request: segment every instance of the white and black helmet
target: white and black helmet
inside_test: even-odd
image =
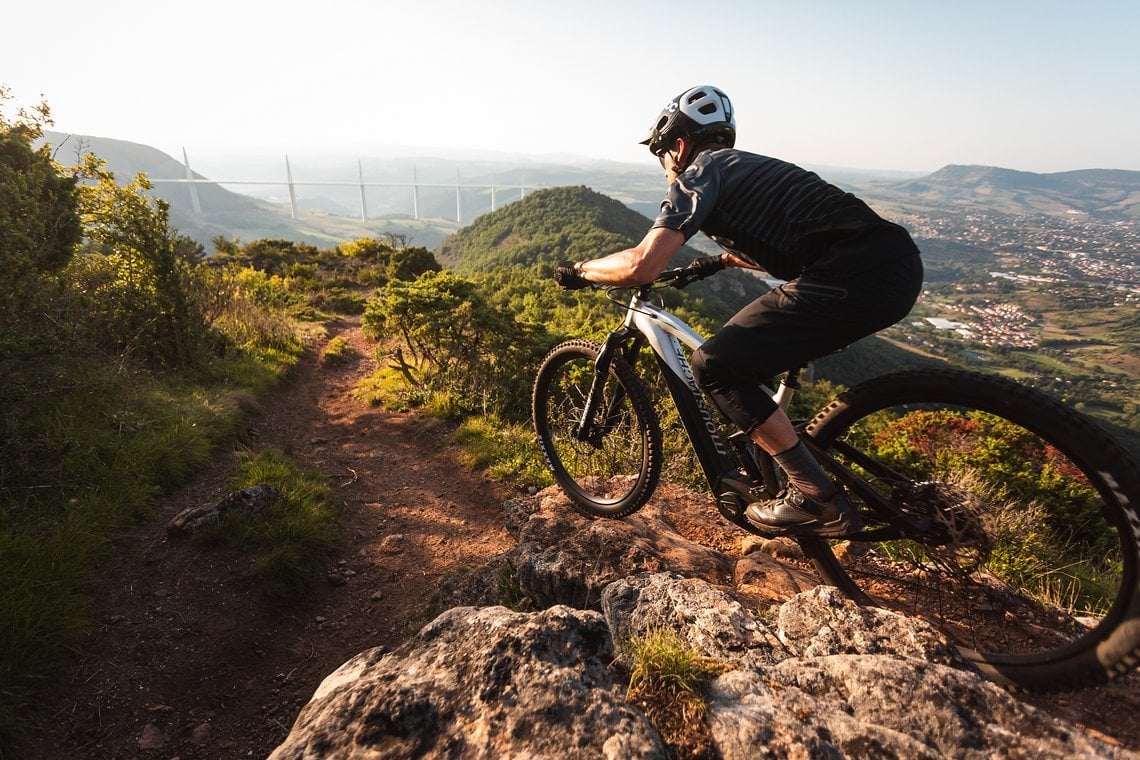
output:
[[[719,143],[727,147],[734,146],[736,130],[733,107],[727,95],[720,89],[708,84],[688,89],[668,103],[651,126],[648,136],[640,143],[647,145],[654,155],[659,155],[670,147],[679,137]]]

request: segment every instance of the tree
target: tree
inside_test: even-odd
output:
[[[78,288],[86,294],[88,307],[118,348],[135,351],[150,364],[169,367],[195,364],[207,330],[202,310],[192,297],[197,265],[204,259],[204,249],[194,241],[178,234],[169,226],[168,203],[146,194],[153,186],[142,173],[127,185],[119,185],[100,159],[86,155],[79,170],[89,182],[80,188],[80,210],[87,236],[87,248],[71,268]]]
[[[432,254],[424,247],[414,247],[400,246],[368,237],[341,244],[338,248],[342,254],[375,266],[379,275],[377,284],[383,284],[391,280],[413,280],[421,274],[430,271],[439,271],[441,267]]]
[[[0,84],[0,325],[0,350],[11,344],[30,323],[29,315],[38,311],[45,294],[42,276],[57,271],[70,260],[83,234],[77,207],[76,178],[63,172],[53,159],[46,145],[34,150],[33,143],[42,137],[43,127],[52,123],[47,105],[42,103],[30,112],[20,107],[12,120],[4,113],[11,98],[9,89]]]
[[[368,302],[363,319],[364,332],[374,338],[398,338],[402,344],[399,350],[400,365],[410,379],[422,388],[449,394],[457,406],[517,414],[529,401],[528,392],[537,359],[549,344],[549,337],[541,326],[520,323],[510,311],[492,306],[477,284],[450,271],[427,271],[412,281],[392,280]]]

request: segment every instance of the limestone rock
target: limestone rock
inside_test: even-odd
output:
[[[558,606],[539,613],[514,613],[502,607],[456,608],[442,614],[396,651],[370,650],[355,657],[325,679],[298,718],[289,736],[270,758],[403,758],[429,755],[458,758],[533,757],[666,758],[666,752],[655,729],[641,713],[627,703],[608,666],[613,654],[609,634],[601,614]]]
[[[798,595],[780,606],[777,617],[779,639],[795,654],[805,657],[816,657],[834,654],[896,654],[964,668],[969,667],[943,634],[930,624],[918,618],[912,618],[874,607],[860,607],[834,587],[820,586]]]
[[[736,588],[754,604],[766,606],[778,602],[782,602],[799,593],[815,587],[818,583],[815,577],[802,570],[780,561],[766,553],[754,552],[740,558],[735,564],[733,577]]]
[[[754,666],[773,663],[782,658],[783,646],[767,624],[723,591],[701,580],[685,578],[673,572],[632,577],[615,582],[606,587],[603,594],[603,610],[617,649],[619,659],[623,659],[623,645],[633,636],[651,629],[669,628],[701,655],[729,664]]]
[[[511,559],[521,590],[539,607],[562,604],[582,609],[600,609],[602,589],[609,583],[632,575],[670,570],[720,584],[732,576],[732,560],[723,553],[684,538],[668,523],[669,500],[660,499],[622,520],[590,520],[575,513],[562,493],[555,488],[549,488],[530,499],[516,499],[507,506],[508,529],[517,537],[518,545]]]
[[[901,760],[932,760],[945,756],[910,736],[879,725],[862,723],[846,712],[846,705],[817,699],[801,690],[787,687],[755,671],[738,669],[720,676],[711,685],[708,696],[708,720],[713,741],[724,760],[749,760],[753,758],[891,758]]]
[[[646,717],[625,698],[620,647],[633,634],[653,628],[669,628],[698,653],[730,666],[709,685],[707,717],[713,752],[724,758],[988,758],[1135,757],[1025,704],[972,670],[938,630],[921,619],[854,604],[834,588],[813,585],[810,576],[771,557],[783,544],[762,547],[734,565],[728,555],[683,539],[668,520],[669,509],[686,509],[659,495],[650,506],[624,520],[589,520],[577,515],[555,488],[504,505],[508,527],[518,541],[517,549],[466,579],[454,596],[487,600],[468,584],[499,585],[507,574],[512,591],[548,610],[521,614],[502,607],[457,607],[445,612],[397,650],[376,649],[361,653],[324,680],[273,758],[520,757],[665,758],[667,749]],[[752,600],[780,598],[779,608]]]
[[[215,504],[188,508],[174,517],[167,526],[167,533],[171,536],[186,536],[191,535],[204,526],[215,524],[226,514],[256,514],[264,511],[282,497],[281,491],[269,484],[263,483],[228,495]]]
[[[840,710],[860,726],[876,727],[879,736],[902,734],[942,756],[978,760],[993,758],[1122,758],[1134,755],[1090,738],[1074,728],[1019,700],[997,685],[972,672],[901,656],[830,655],[821,658],[785,660],[770,671],[768,676],[791,692],[800,692],[816,698],[819,712]],[[842,741],[865,742],[856,731]],[[897,757],[911,757],[909,745]]]

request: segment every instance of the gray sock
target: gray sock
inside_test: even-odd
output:
[[[787,475],[789,480],[807,497],[818,502],[828,502],[836,495],[837,489],[832,479],[813,456],[801,440],[793,447],[773,457]]]

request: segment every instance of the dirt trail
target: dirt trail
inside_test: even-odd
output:
[[[460,465],[444,425],[369,407],[349,396],[352,386],[375,367],[370,343],[360,335],[358,319],[331,325],[328,339],[341,335],[355,350],[355,358],[343,365],[327,366],[318,361],[320,347],[310,352],[282,388],[263,401],[265,412],[250,422],[251,448],[284,450],[295,461],[325,473],[344,504],[342,548],[328,566],[333,579],[289,604],[273,603],[245,575],[250,559],[202,549],[166,536],[167,521],[187,506],[211,503],[225,494],[237,457],[224,455],[188,487],[164,500],[158,515],[126,536],[107,567],[92,609],[96,628],[83,648],[83,659],[73,676],[47,693],[38,717],[40,729],[20,752],[30,758],[263,758],[284,739],[298,712],[324,677],[352,656],[374,646],[394,647],[429,620],[442,579],[460,570],[477,568],[512,546],[503,526],[501,502],[514,494]],[[1140,679],[1134,675],[1097,690],[1030,698],[1035,704],[1136,750],[1140,748]]]
[[[475,568],[510,548],[500,505],[510,494],[459,464],[444,426],[367,406],[347,395],[358,380],[375,368],[371,345],[360,335],[358,319],[331,325],[329,339],[341,335],[355,350],[355,357],[341,366],[318,362],[319,349],[309,353],[282,388],[262,402],[266,411],[249,424],[253,450],[275,448],[327,475],[343,505],[343,546],[328,568],[333,579],[291,604],[272,603],[245,574],[250,559],[202,549],[166,536],[167,520],[187,506],[211,503],[227,492],[226,482],[233,474],[237,456],[221,456],[197,481],[163,501],[160,514],[127,536],[108,567],[93,607],[96,630],[84,647],[85,657],[73,678],[56,686],[41,711],[42,733],[24,750],[29,757],[174,758],[264,757],[280,742],[321,679],[353,655],[376,645],[395,646],[428,621],[441,579],[457,570]]]

